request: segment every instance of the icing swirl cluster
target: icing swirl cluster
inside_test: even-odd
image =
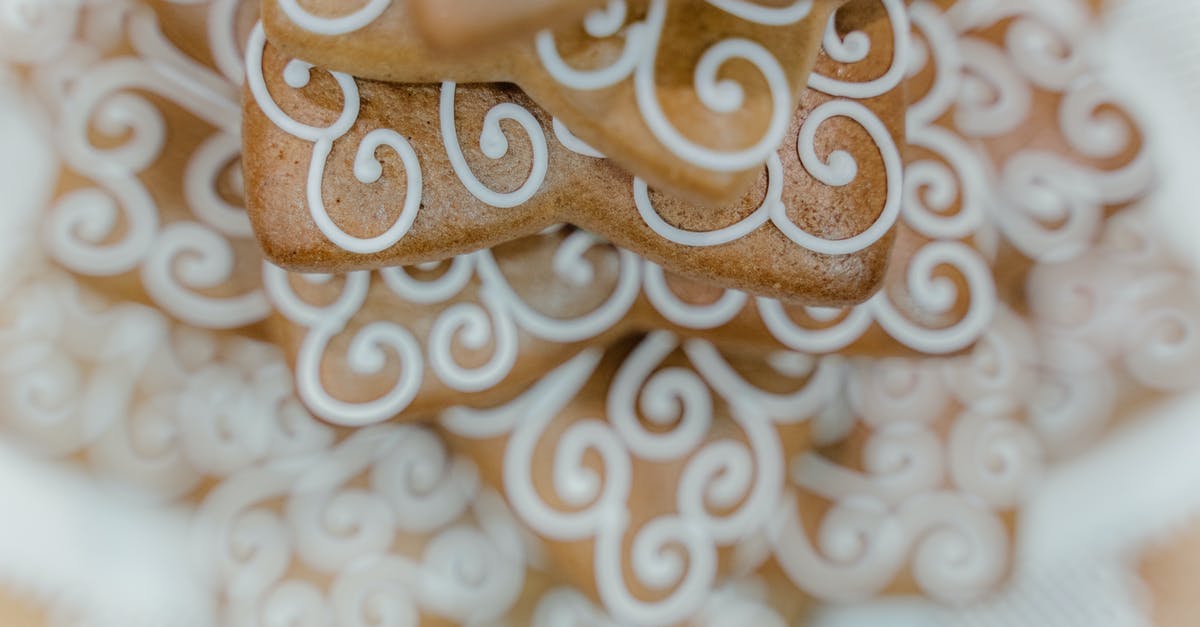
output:
[[[149,300],[186,322],[205,328],[241,328],[265,319],[270,309],[258,283],[239,270],[251,266],[256,256],[249,221],[241,205],[239,83],[244,75],[234,22],[238,1],[224,0],[208,2],[206,26],[212,67],[186,55],[162,33],[154,10],[135,2],[84,3],[71,1],[33,2],[14,0],[0,6],[0,57],[21,64],[47,115],[46,126],[55,129],[53,144],[61,161],[62,184],[55,202],[45,213],[43,233],[49,255],[72,272],[116,282],[133,275]],[[153,182],[164,174],[173,175],[183,167],[181,195]]]

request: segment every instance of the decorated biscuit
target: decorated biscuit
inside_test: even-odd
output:
[[[588,15],[582,24],[547,31],[494,52],[463,60],[431,51],[416,32],[408,0],[380,0],[363,5],[345,0],[264,0],[263,17],[269,40],[288,56],[358,77],[406,83],[514,81],[536,102],[592,146],[657,189],[697,203],[719,206],[737,201],[759,176],[764,165],[785,141],[800,92],[811,69],[829,19],[840,0],[801,0],[776,8],[742,0],[616,1]],[[903,76],[905,46],[899,45],[889,54],[891,87]],[[901,24],[905,9],[901,0],[889,0],[889,17]]]
[[[535,32],[550,26],[566,23],[582,16],[589,10],[600,8],[603,0],[511,0],[501,3],[484,0],[409,0],[412,17],[424,39],[431,47],[468,58],[507,40],[525,36],[532,37]]]
[[[841,33],[851,41],[869,40],[874,53],[843,62],[825,56],[819,67],[844,76],[838,88],[862,90],[870,98],[839,98],[814,89],[805,91],[784,147],[771,157],[751,190],[740,201],[718,209],[698,207],[664,196],[603,158],[512,88],[487,85],[396,85],[357,80],[342,74],[311,71],[305,63],[284,59],[258,35],[248,55],[249,83],[244,134],[248,207],[267,258],[290,270],[334,272],[436,261],[531,234],[563,221],[576,224],[677,273],[727,287],[813,305],[840,305],[864,301],[877,289],[886,264],[891,229],[900,212],[904,98],[902,85],[887,86],[891,47],[877,42],[906,41],[906,25],[890,21],[882,3],[855,13],[870,17],[859,31]]]
[[[761,352],[800,351],[817,354],[840,352],[874,355],[957,352],[969,348],[989,323],[996,300],[992,275],[983,257],[963,241],[926,240],[903,228],[898,237],[896,256],[883,290],[865,304],[845,309],[799,306],[713,287],[678,276],[582,231],[565,227],[438,264],[355,272],[342,276],[290,274],[269,264],[265,268],[268,295],[276,309],[272,334],[293,361],[299,394],[317,416],[337,424],[360,425],[400,418],[412,421],[451,404],[480,406],[517,395],[541,375],[589,346],[603,346],[629,334],[662,329]],[[954,294],[944,295],[930,289],[942,281]]]
[[[1061,12],[1007,0],[994,5],[943,1],[916,4],[910,10],[914,48],[907,87],[917,102],[908,112],[905,221],[918,232],[930,237],[955,236],[972,238],[995,259],[1000,293],[1009,302],[1022,303],[1024,278],[1034,262],[1070,260],[1095,242],[1105,219],[1147,193],[1152,179],[1151,161],[1139,127],[1102,73],[1089,64],[1085,33],[1092,29],[1098,3],[1070,2],[1071,10]]]
[[[137,2],[117,10],[107,4],[71,9],[77,3],[50,3],[32,31],[7,21],[0,25],[0,57],[14,64],[43,117],[44,132],[58,167],[56,190],[36,214],[45,253],[58,264],[84,278],[87,285],[117,297],[151,303],[200,328],[252,329],[270,313],[256,271],[260,259],[242,203],[239,87],[243,75],[241,37],[248,33],[256,12],[254,3],[226,2],[206,6]]]
[[[798,593],[843,602],[889,591],[930,595],[943,601],[966,602],[987,592],[1004,577],[1010,543],[1006,515],[1016,504],[1014,497],[1039,468],[1039,446],[1028,425],[1000,416],[955,411],[933,365],[910,362],[857,370],[839,358],[813,359],[794,354],[764,358],[723,351],[707,342],[660,332],[602,351],[591,349],[577,356],[509,404],[487,410],[451,409],[441,419],[452,448],[465,452],[479,464],[481,478],[505,496],[515,516],[545,543],[548,557],[620,624],[674,625],[694,614],[728,578],[773,571]],[[1002,470],[996,471],[985,452],[1007,447]],[[857,406],[842,405],[844,389],[855,389]],[[858,419],[872,425],[870,432],[856,432]]]

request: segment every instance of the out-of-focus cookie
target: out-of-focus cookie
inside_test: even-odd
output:
[[[903,86],[889,77],[890,49],[906,40],[881,3],[853,14],[871,17],[863,24],[843,24],[850,42],[865,37],[879,53],[844,61],[824,56],[817,70],[841,77],[828,91],[857,91],[862,97],[833,97],[814,89],[805,91],[785,146],[771,158],[752,190],[737,202],[719,209],[697,207],[665,197],[606,161],[511,88],[481,85],[389,85],[311,71],[305,64],[282,57],[258,38],[249,58],[251,98],[247,98],[244,136],[248,204],[256,232],[269,259],[291,270],[332,272],[435,261],[534,233],[562,220],[579,225],[682,275],[753,293],[814,305],[841,305],[864,301],[879,285],[902,195]]]
[[[48,13],[22,27],[21,19],[0,25],[4,61],[11,61],[43,119],[42,132],[59,165],[54,196],[37,212],[45,255],[109,296],[152,304],[197,328],[253,330],[270,312],[257,275],[260,259],[242,201],[239,88],[242,77],[242,42],[255,21],[255,2],[168,3],[130,2],[120,7],[110,4],[50,3],[30,9]]]
[[[473,58],[481,52],[489,53],[494,45],[524,36],[532,36],[535,31],[579,18],[587,11],[598,8],[603,4],[602,0],[510,0],[500,3],[489,0],[408,0],[413,19],[424,39],[431,47],[467,58]]]
[[[805,307],[713,287],[678,276],[584,232],[566,227],[437,264],[352,273],[342,276],[290,274],[272,265],[265,266],[267,293],[274,307],[273,336],[292,361],[300,396],[317,416],[338,424],[358,425],[395,419],[416,420],[452,404],[485,406],[517,395],[541,375],[586,348],[605,345],[629,334],[664,329],[764,353],[793,350],[817,354],[844,352],[874,356],[953,353],[970,347],[990,322],[995,305],[995,288],[984,259],[965,242],[926,240],[901,227],[895,257],[883,290],[864,305],[844,309]],[[943,281],[955,293],[945,303],[921,292],[924,281]]]
[[[915,361],[891,369],[851,366],[841,358],[813,359],[796,354],[756,355],[722,350],[704,340],[683,340],[663,331],[603,350],[584,351],[509,404],[488,410],[451,409],[440,420],[450,445],[478,462],[482,478],[505,496],[515,516],[542,540],[551,559],[571,582],[591,596],[621,624],[673,625],[692,615],[727,580],[756,574],[792,589],[792,600],[808,595],[840,602],[890,592],[927,594],[952,603],[976,599],[1001,582],[1009,559],[1008,492],[1037,468],[1037,449],[1026,426],[987,416],[952,415],[949,396],[939,397],[934,369]],[[999,440],[1012,446],[1004,474],[991,475],[982,461],[956,457]],[[955,538],[953,558],[935,550],[947,537]],[[857,419],[871,420],[871,431],[854,438]],[[846,407],[844,390],[851,389],[858,406]],[[946,462],[953,466],[954,480],[939,471]]]
[[[737,201],[760,175],[761,169],[783,142],[831,14],[842,0],[799,1],[784,7],[765,7],[740,0],[616,2],[589,15],[583,23],[550,31],[468,60],[431,51],[416,31],[408,1],[357,3],[346,0],[266,0],[262,9],[268,39],[286,55],[353,76],[404,83],[514,81],[539,105],[593,146],[655,188],[694,202],[717,206]],[[891,0],[893,19],[903,20],[904,5]],[[898,48],[893,56],[901,68],[906,50]]]
[[[1110,81],[1090,62],[1088,45],[1101,2],[1064,1],[1065,9],[1006,0],[990,5],[939,0],[914,4],[910,9],[915,53],[907,87],[919,104],[909,110],[906,221],[919,232],[931,236],[954,235],[973,238],[994,259],[1002,299],[1024,307],[1024,278],[1035,262],[1058,262],[1076,257],[1097,241],[1105,219],[1146,194],[1153,180],[1150,153],[1145,148],[1141,130]]]

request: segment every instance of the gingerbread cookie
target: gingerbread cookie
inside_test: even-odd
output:
[[[428,48],[416,31],[407,0],[373,2],[365,6],[349,0],[265,0],[263,7],[264,24],[270,39],[285,55],[358,77],[406,83],[515,81],[537,103],[591,145],[656,188],[696,203],[718,206],[734,202],[758,179],[763,166],[783,143],[830,15],[842,0],[803,1],[772,9],[739,0],[618,2],[589,15],[583,24],[552,30],[473,59],[451,59]],[[902,69],[904,49],[896,50],[896,65]]]
[[[842,74],[866,99],[835,98],[812,89],[805,92],[785,147],[772,157],[751,192],[735,204],[719,209],[698,208],[665,197],[606,161],[510,88],[482,85],[388,85],[310,71],[304,63],[283,59],[259,38],[249,54],[250,75],[244,136],[248,203],[256,231],[269,259],[291,270],[331,272],[434,261],[491,246],[568,220],[679,273],[748,292],[817,305],[838,305],[862,301],[876,290],[885,265],[891,227],[899,214],[904,95],[887,75],[891,54],[871,55],[850,63],[825,58],[820,67]],[[860,36],[901,46],[908,26],[889,20],[884,5],[853,13],[869,17]],[[458,138],[480,137],[480,148]]]
[[[46,142],[58,164],[58,181],[52,198],[36,213],[46,256],[84,279],[84,284],[117,298],[153,304],[181,320],[202,328],[254,331],[270,311],[257,276],[260,258],[242,202],[239,88],[243,73],[241,42],[255,21],[256,5],[251,2],[223,2],[205,6],[137,2],[121,6],[45,7],[46,14],[31,33],[9,32],[0,24],[0,55],[9,55],[42,116]]]
[[[633,333],[663,329],[762,352],[797,350],[812,353],[846,352],[875,355],[954,352],[968,348],[988,324],[996,300],[991,275],[983,258],[963,242],[926,240],[903,228],[898,237],[897,254],[883,290],[867,303],[848,309],[805,307],[713,287],[665,272],[662,268],[578,230],[564,228],[425,267],[389,268],[373,272],[354,272],[343,277],[292,275],[267,264],[267,291],[277,311],[272,334],[292,360],[300,395],[317,416],[337,424],[358,425],[394,419],[416,420],[450,404],[485,405],[517,394],[543,373],[590,346],[600,346]],[[924,292],[925,281],[946,281],[956,294],[946,302]]]
[[[1085,34],[1092,30],[1098,3],[1081,4],[1061,13],[1050,7],[1031,8],[1006,0],[987,10],[967,10],[949,0],[912,6],[914,56],[908,88],[920,103],[909,110],[906,222],[923,235],[971,237],[996,261],[997,279],[1003,299],[1016,304],[1024,303],[1024,279],[1034,262],[1070,260],[1095,242],[1104,219],[1146,194],[1152,182],[1152,164],[1138,125],[1100,72],[1080,60],[1088,56]]]
[[[574,20],[604,3],[600,0],[511,0],[501,3],[485,0],[409,0],[412,17],[425,41],[432,47],[467,58],[500,43],[523,36],[532,36],[535,31]]]
[[[793,354],[762,358],[723,351],[703,340],[683,340],[661,331],[605,351],[593,349],[580,354],[511,403],[488,410],[451,409],[440,420],[452,447],[477,460],[483,479],[505,495],[515,516],[545,543],[549,557],[621,624],[673,625],[693,614],[728,577],[773,571],[798,594],[841,601],[884,592],[923,593],[949,602],[965,602],[993,588],[1005,574],[1010,534],[1004,512],[1016,505],[1007,495],[1037,470],[1038,449],[1026,425],[988,416],[945,417],[938,406],[881,405],[879,401],[929,400],[927,384],[910,391],[890,373],[868,367],[858,373],[839,358],[816,360]],[[995,445],[999,439],[1011,446],[1004,471],[992,475],[983,459],[953,457],[954,481],[939,472],[947,457]],[[955,538],[953,557],[927,555],[943,533]],[[918,362],[893,367],[904,383],[927,374]],[[878,422],[870,435],[850,437],[859,418]],[[848,409],[840,404],[848,387],[864,405]],[[970,489],[991,483],[978,495]]]

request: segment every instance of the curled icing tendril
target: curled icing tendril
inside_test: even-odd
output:
[[[661,461],[684,458],[702,443],[710,428],[713,412],[713,400],[708,387],[693,371],[681,368],[669,368],[655,372],[654,368],[678,346],[678,340],[672,333],[660,331],[647,336],[626,359],[614,376],[608,391],[608,419],[626,446],[634,455],[649,460]],[[657,428],[672,427],[669,431],[660,433],[649,429],[642,423],[643,417]]]
[[[973,37],[964,37],[957,43],[962,56],[963,70],[954,117],[955,124],[963,134],[974,137],[995,137],[1012,131],[1029,117],[1033,106],[1033,94],[1030,85],[1022,79],[1010,61],[997,46]]]
[[[791,91],[785,74],[777,59],[759,43],[743,38],[732,38],[721,41],[704,52],[696,66],[694,78],[697,96],[704,105],[714,112],[728,114],[741,108],[745,96],[743,88],[732,80],[717,80],[718,70],[731,59],[740,58],[754,65],[766,80],[772,101],[772,112],[766,132],[758,142],[745,150],[721,151],[702,146],[684,137],[668,120],[658,101],[655,73],[658,46],[665,21],[667,6],[665,0],[651,0],[645,20],[626,26],[624,46],[618,59],[606,68],[583,71],[568,66],[558,53],[552,33],[544,30],[537,37],[537,53],[544,67],[555,80],[570,88],[581,90],[593,90],[611,87],[632,75],[639,109],[652,134],[674,154],[695,165],[717,171],[743,170],[762,164],[782,141],[791,119]],[[623,0],[612,0],[604,12],[590,14],[585,24],[586,30],[595,37],[616,35],[627,14]],[[740,0],[718,0],[718,6],[735,14],[747,12],[748,5]],[[792,14],[778,13],[774,19],[791,18]],[[781,11],[797,11],[805,2]]]
[[[276,0],[278,5],[292,22],[304,29],[320,35],[341,35],[353,32],[365,27],[379,17],[390,5],[393,0],[369,0],[365,5],[349,14],[333,17],[326,17],[314,15],[300,6],[297,0]]]
[[[68,268],[91,275],[116,275],[132,270],[141,262],[152,247],[159,228],[159,218],[156,204],[145,188],[130,176],[106,181],[107,191],[98,188],[82,189],[64,196],[49,210],[45,228],[45,246],[54,258]],[[102,243],[115,231],[122,216],[127,227],[123,237],[117,242]]]
[[[845,117],[854,121],[866,130],[880,153],[884,166],[887,192],[884,207],[875,221],[861,233],[845,239],[831,240],[815,236],[798,227],[787,215],[787,208],[780,202],[768,204],[772,223],[797,244],[815,252],[833,255],[851,254],[866,249],[880,240],[891,230],[899,216],[901,207],[903,178],[903,165],[899,149],[880,118],[860,103],[847,100],[831,100],[814,109],[801,127],[797,142],[797,149],[802,165],[816,180],[831,186],[846,186],[858,176],[858,165],[853,156],[843,150],[834,150],[826,163],[816,154],[815,139],[818,128],[832,117]]]
[[[659,313],[676,325],[691,329],[715,329],[733,320],[745,307],[750,297],[744,292],[733,290],[723,290],[719,298],[709,304],[697,304],[686,302],[677,296],[668,285],[663,269],[656,264],[646,261],[644,265],[643,293]]]
[[[419,161],[408,140],[390,129],[377,129],[367,134],[360,142],[354,163],[354,175],[361,182],[367,184],[377,181],[382,173],[382,165],[374,155],[380,146],[389,146],[399,155],[404,166],[407,183],[404,205],[396,221],[384,233],[368,238],[353,237],[336,225],[325,208],[322,189],[326,165],[335,141],[346,134],[358,118],[360,101],[357,85],[351,76],[331,71],[342,92],[343,109],[337,120],[327,127],[316,127],[300,123],[283,112],[268,92],[263,74],[262,59],[265,39],[260,22],[252,33],[247,53],[247,78],[252,94],[263,113],[284,132],[314,144],[306,184],[306,195],[310,215],[323,234],[340,248],[357,254],[369,254],[390,248],[410,230],[420,206],[422,181]],[[312,65],[293,59],[284,67],[284,80],[291,88],[298,89],[308,85]]]
[[[193,153],[184,173],[184,190],[186,200],[193,213],[205,223],[225,235],[232,237],[247,238],[253,235],[249,220],[244,208],[227,203],[218,193],[218,182],[225,168],[240,158],[241,146],[238,138],[219,132],[208,139]],[[241,169],[237,166],[230,175],[240,196],[242,192]]]
[[[682,515],[659,516],[639,529],[633,539],[630,557],[633,572],[638,581],[653,589],[670,591],[665,598],[647,601],[636,598],[627,587],[622,570],[622,530],[606,528],[596,535],[595,577],[600,596],[606,609],[620,622],[645,625],[667,625],[679,623],[690,617],[703,603],[715,580],[718,562],[715,548],[709,536],[697,525]]]
[[[549,30],[540,31],[535,38],[536,51],[544,67],[556,81],[572,89],[585,90],[595,90],[613,86],[631,75],[647,53],[648,37],[646,22],[637,22],[628,26],[623,34],[625,39],[621,53],[613,63],[603,69],[579,70],[568,65],[558,52],[553,33]],[[605,8],[592,11],[586,17],[584,23],[585,31],[594,38],[613,37],[619,33],[627,18],[627,6],[625,0],[610,0]]]
[[[714,112],[727,114],[735,111],[743,105],[745,94],[741,85],[729,79],[717,80],[719,68],[732,59],[740,58],[755,66],[766,81],[772,103],[772,111],[764,136],[749,148],[731,151],[718,151],[700,145],[684,137],[668,120],[658,100],[655,72],[657,50],[666,16],[667,4],[665,0],[652,0],[647,15],[647,55],[634,71],[635,94],[643,117],[653,135],[677,156],[695,165],[716,171],[738,171],[761,165],[777,149],[786,133],[792,118],[791,92],[787,78],[778,60],[762,44],[743,38],[725,39],[712,46],[701,55],[694,72],[696,95],[703,104]]]
[[[827,24],[823,34],[822,43],[822,49],[828,57],[840,63],[847,64],[861,62],[867,58],[871,50],[871,38],[863,31],[853,31],[847,34],[844,38],[839,36],[836,26],[836,13]]]
[[[407,301],[418,304],[430,304],[446,302],[462,291],[473,277],[475,264],[474,257],[470,255],[461,255],[452,259],[449,263],[449,268],[438,278],[430,280],[418,280],[413,278],[404,267],[381,268],[377,270],[387,286],[396,294]]]
[[[485,250],[477,253],[477,271],[481,281],[503,305],[522,330],[544,340],[561,343],[577,342],[593,338],[612,328],[625,317],[639,296],[641,259],[635,254],[624,250],[618,250],[619,273],[612,294],[602,305],[583,315],[567,319],[555,318],[539,312],[517,295],[499,267],[491,251]],[[592,272],[591,268],[584,268],[577,265],[587,263],[580,254],[570,266],[569,276]],[[585,240],[568,238],[563,245],[569,250]],[[562,258],[555,258],[560,272],[565,262]]]
[[[782,26],[796,23],[808,17],[812,10],[813,0],[796,0],[790,5],[778,7],[766,6],[747,0],[708,0],[708,3],[742,19],[764,25]]]
[[[575,286],[585,286],[595,280],[595,266],[586,257],[586,252],[603,243],[597,237],[587,231],[577,230],[570,233],[555,251],[552,262],[552,267],[556,275],[564,279]]]
[[[956,135],[936,126],[929,126],[911,131],[908,144],[928,149],[938,157],[911,161],[906,165],[902,205],[904,223],[921,234],[934,239],[966,238],[983,226],[988,219],[983,202],[989,192],[987,173],[974,152]],[[954,204],[958,200],[960,209],[954,214],[946,213]]]
[[[909,8],[913,29],[924,36],[924,64],[933,63],[933,83],[920,100],[910,105],[907,115],[907,138],[909,145],[927,149],[933,157],[909,161],[905,167],[904,193],[902,215],[906,225],[930,239],[952,239],[968,237],[986,225],[988,219],[983,202],[989,192],[988,176],[981,156],[958,135],[935,124],[953,105],[961,85],[962,63],[958,50],[957,36],[935,6],[919,3]],[[947,213],[958,200],[958,211],[952,214]],[[913,37],[914,45],[921,40]]]
[[[481,294],[482,304],[464,302],[452,305],[439,315],[432,327],[428,341],[430,366],[442,381],[457,391],[476,392],[490,389],[502,381],[511,371],[517,359],[519,349],[516,325],[503,300],[494,290],[485,286]],[[492,356],[484,365],[474,368],[460,366],[454,355],[454,339],[458,337],[468,350],[479,351],[492,341]]]
[[[650,198],[648,184],[639,177],[635,177],[633,183],[633,192],[636,207],[644,222],[659,235],[669,241],[688,246],[699,247],[707,247],[716,246],[738,240],[757,229],[770,219],[770,206],[781,203],[783,185],[782,164],[777,154],[772,153],[767,160],[768,185],[765,198],[757,209],[748,216],[729,226],[709,231],[690,231],[676,227],[668,223],[657,213]]]
[[[280,268],[264,263],[264,284],[271,301],[279,312],[294,323],[309,327],[309,331],[301,343],[295,366],[296,388],[302,399],[314,413],[333,423],[345,426],[361,426],[384,421],[403,411],[414,399],[423,379],[424,357],[419,344],[409,331],[393,323],[380,321],[366,325],[357,331],[347,350],[347,364],[352,372],[360,374],[375,374],[383,369],[387,361],[386,348],[393,350],[399,358],[401,375],[391,389],[373,401],[357,403],[337,399],[328,392],[321,375],[321,364],[333,338],[344,331],[346,325],[365,303],[370,287],[370,272],[353,272],[345,275],[345,286],[333,302],[323,307],[304,302],[291,287],[288,273]],[[328,277],[316,275],[310,279],[320,281]]]
[[[327,390],[321,378],[321,363],[336,332],[329,328],[315,328],[305,337],[298,352],[295,369],[297,391],[307,406],[323,418],[335,424],[353,427],[378,423],[392,418],[408,407],[416,396],[423,378],[424,358],[420,345],[409,331],[395,324],[384,322],[374,322],[359,329],[351,340],[346,353],[347,365],[352,372],[365,375],[379,373],[387,363],[386,347],[395,352],[401,364],[401,373],[394,385],[382,395],[368,402],[350,402],[335,398]]]
[[[796,323],[788,313],[788,308],[779,300],[764,298],[757,298],[756,303],[763,322],[776,340],[794,351],[818,353],[829,353],[845,348],[861,337],[870,327],[873,320],[871,312],[862,306],[851,308],[845,316],[835,324],[821,328],[807,328]]]
[[[760,408],[748,403],[734,402],[731,415],[747,436],[749,446],[732,439],[722,439],[706,445],[691,459],[685,469],[676,492],[677,509],[683,518],[702,525],[714,542],[721,544],[733,543],[759,530],[769,519],[782,494],[785,475],[783,446],[769,419]],[[714,514],[709,506],[722,509],[737,508],[730,513]]]
[[[1104,108],[1113,101],[1113,95],[1097,79],[1077,81],[1070,89],[1064,91],[1058,114],[1058,121],[1063,135],[1073,149],[1090,158],[1101,159],[1116,157],[1132,146],[1136,132],[1129,120],[1118,113]]]
[[[892,61],[887,71],[879,77],[863,82],[849,82],[814,72],[809,76],[808,85],[811,89],[833,96],[861,99],[873,98],[884,94],[898,87],[908,71],[911,49],[908,11],[903,0],[881,0],[887,14],[893,37],[892,48]],[[854,63],[866,59],[871,49],[870,37],[861,31],[850,32],[843,40],[836,31],[836,12],[831,16],[824,35],[824,46],[828,56],[841,63]]]
[[[1017,507],[1041,471],[1041,447],[1035,434],[1024,424],[1006,417],[996,417],[967,413],[956,420],[950,437],[948,461],[949,470],[956,484],[962,489],[985,500],[989,504],[1001,508]]]
[[[1009,544],[1007,532],[996,514],[975,504],[967,495],[954,492],[939,492],[908,500],[897,511],[898,517],[913,542],[912,570],[916,580],[931,597],[945,603],[965,603],[975,600],[994,587],[1004,574]]]
[[[167,226],[157,235],[153,246],[147,255],[141,271],[143,284],[156,302],[169,303],[173,314],[186,322],[207,328],[222,329],[238,328],[266,318],[271,313],[270,305],[261,290],[253,289],[239,296],[216,298],[196,293],[188,288],[205,289],[227,284],[235,277],[235,253],[228,240],[208,227],[190,222],[179,222]]]
[[[261,111],[279,128],[290,135],[314,143],[306,183],[306,197],[310,216],[324,235],[337,246],[352,253],[369,254],[390,248],[407,234],[416,218],[422,195],[422,181],[420,164],[415,152],[407,139],[390,129],[377,129],[367,134],[360,142],[354,163],[354,175],[361,182],[367,184],[377,181],[382,173],[382,165],[375,156],[376,149],[385,146],[391,148],[399,155],[404,166],[407,185],[403,207],[396,221],[382,234],[366,238],[352,236],[336,225],[326,210],[323,197],[323,184],[325,169],[335,141],[345,135],[357,120],[361,103],[357,86],[352,76],[337,72],[330,72],[342,91],[343,107],[340,116],[326,128],[304,124],[287,115],[272,98],[266,86],[262,63],[266,40],[261,23],[255,26],[248,45],[246,65],[248,86]],[[308,85],[312,64],[293,59],[285,66],[283,76],[286,83],[296,90]]]
[[[513,120],[523,128],[531,142],[533,161],[529,177],[516,191],[501,193],[490,189],[475,176],[467,162],[459,143],[455,117],[455,99],[456,83],[446,81],[441,87],[439,118],[444,143],[447,155],[457,176],[472,195],[488,205],[504,208],[515,207],[524,203],[534,196],[545,180],[548,169],[548,146],[544,131],[535,117],[525,108],[510,102],[500,103],[491,108],[485,117],[479,142],[480,148],[484,155],[491,159],[499,159],[505,156],[509,149],[508,140],[500,124],[501,120]]]
[[[473,464],[462,458],[451,455],[443,441],[434,433],[425,428],[401,427],[401,435],[387,454],[379,457],[369,470],[370,487],[389,503],[397,516],[397,529],[412,533],[430,533],[453,522],[467,512],[472,500],[478,497],[478,474]]]
[[[596,420],[584,420],[573,423],[563,432],[555,449],[552,478],[555,490],[563,495],[565,502],[574,506],[571,511],[560,511],[542,499],[532,480],[536,472],[533,466],[534,454],[551,424],[586,383],[598,364],[601,355],[597,350],[583,353],[548,375],[520,400],[521,418],[507,423],[504,430],[512,433],[504,454],[504,490],[515,513],[537,533],[567,541],[590,538],[602,530],[623,534],[629,517],[625,502],[629,495],[632,478],[632,465],[628,452],[607,423]],[[456,431],[465,428],[470,432],[472,423],[493,421],[500,412],[461,410],[449,426]],[[588,451],[598,455],[604,470],[602,479],[584,460]]]
[[[63,90],[59,138],[63,157],[72,169],[98,182],[100,187],[69,193],[49,213],[46,230],[47,246],[57,260],[77,272],[90,275],[111,275],[131,271],[148,254],[159,227],[157,204],[137,175],[160,159],[167,142],[166,122],[160,109],[141,92],[149,92],[177,104],[190,113],[219,127],[233,106],[206,92],[203,87],[184,86],[144,58],[117,58],[97,64]],[[111,148],[99,148],[91,142],[93,124],[96,131],[121,141]],[[154,25],[140,13],[132,22],[149,31]],[[107,241],[122,226],[121,237]],[[198,98],[180,98],[179,90]],[[210,108],[197,102],[214,103]]]
[[[1014,65],[1034,84],[1045,89],[1060,91],[1068,89],[1073,81],[1087,71],[1087,61],[1078,43],[1079,33],[1065,34],[1060,32],[1060,28],[1041,20],[1023,16],[1013,20],[1006,33],[1005,43]]]
[[[908,346],[927,354],[945,354],[966,348],[982,335],[993,319],[998,299],[992,273],[985,260],[968,245],[955,241],[939,241],[930,243],[920,249],[909,262],[906,285],[908,294],[918,312],[925,316],[946,314],[952,309],[958,296],[958,289],[951,279],[934,275],[938,266],[950,266],[962,273],[966,281],[970,301],[967,312],[953,325],[942,328],[924,327],[911,321],[898,311],[885,292],[878,293],[862,307],[869,309],[882,327],[893,337],[900,338]]]
[[[910,545],[904,528],[883,502],[873,497],[857,496],[836,501],[823,518],[814,543],[800,521],[796,503],[786,500],[769,526],[768,532],[774,556],[790,580],[818,598],[829,601],[848,601],[881,591],[900,569]]]

